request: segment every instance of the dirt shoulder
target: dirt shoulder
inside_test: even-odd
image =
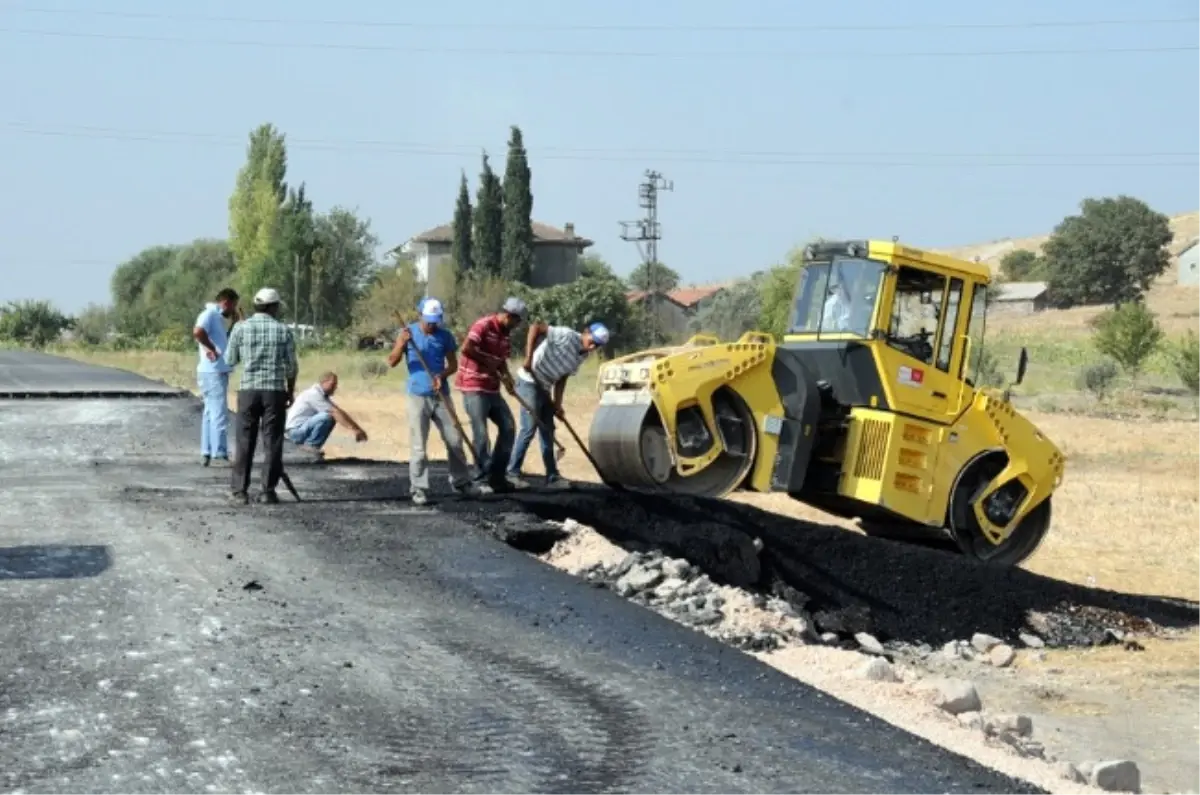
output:
[[[593,581],[682,623],[740,648],[778,670],[940,746],[1055,793],[1094,792],[1124,788],[1108,773],[1086,773],[1111,770],[1098,763],[1125,761],[1136,763],[1141,792],[1197,792],[1197,636],[1195,630],[1169,630],[1143,625],[1142,632],[1121,633],[1121,641],[1084,648],[1044,648],[1034,632],[1023,633],[1029,644],[1006,644],[995,638],[965,638],[938,648],[906,642],[879,643],[870,633],[822,632],[821,622],[789,600],[715,582],[687,561],[619,545],[589,527],[568,520],[562,524],[568,535],[539,557],[548,564]],[[974,692],[980,704],[947,704],[947,691]]]

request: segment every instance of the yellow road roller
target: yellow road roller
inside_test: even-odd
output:
[[[1062,483],[1065,455],[1011,403],[1011,387],[1022,383],[1029,359],[1022,348],[1014,380],[1003,389],[978,383],[991,274],[986,266],[887,240],[819,242],[806,247],[784,339],[752,331],[731,342],[700,334],[680,345],[644,351],[605,362],[598,375],[599,405],[590,428],[589,448],[604,481],[628,488],[719,498],[737,490],[781,493],[833,515],[857,521],[867,534],[923,543],[942,543],[975,560],[992,566],[1016,566],[1033,554],[1049,530],[1052,492]]]

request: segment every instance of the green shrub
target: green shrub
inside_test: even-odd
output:
[[[1159,347],[1164,336],[1153,312],[1141,302],[1128,302],[1115,309],[1106,311],[1096,319],[1093,343],[1099,352],[1113,360],[1132,376],[1140,372],[1147,360]]]
[[[1195,333],[1189,330],[1184,338],[1170,347],[1171,360],[1177,375],[1185,387],[1193,393],[1200,393],[1200,341]]]
[[[158,333],[154,339],[153,346],[155,350],[171,352],[187,352],[196,344],[191,336],[183,329],[173,327],[165,329]]]
[[[1103,360],[1086,367],[1078,376],[1078,388],[1086,391],[1093,395],[1098,401],[1104,401],[1115,385],[1119,372],[1116,363],[1110,360]]]

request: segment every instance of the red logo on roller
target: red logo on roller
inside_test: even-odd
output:
[[[911,372],[911,381],[918,383],[923,383],[923,370],[913,368],[910,372]]]

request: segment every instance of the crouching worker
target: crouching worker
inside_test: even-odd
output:
[[[287,438],[302,449],[323,457],[323,447],[335,426],[340,423],[354,432],[356,442],[365,442],[368,438],[366,432],[343,410],[333,402],[332,398],[338,387],[338,376],[332,372],[325,372],[317,382],[296,396],[287,416],[285,431]]]
[[[567,380],[577,372],[590,353],[609,342],[609,330],[602,324],[597,322],[580,331],[565,327],[537,323],[531,324],[527,335],[526,352],[523,365],[517,372],[516,392],[523,402],[534,410],[536,416],[531,416],[526,408],[521,408],[521,424],[507,469],[507,478],[513,486],[523,489],[530,485],[521,478],[521,468],[527,451],[536,431],[540,437],[541,455],[545,472],[545,487],[552,489],[568,488],[571,484],[561,477],[558,471],[554,448],[554,420],[563,418],[563,400]]]
[[[420,321],[409,324],[401,331],[388,358],[388,367],[395,367],[403,357],[408,369],[407,402],[410,447],[409,464],[411,501],[418,506],[428,502],[429,481],[427,446],[431,423],[437,427],[448,453],[450,485],[459,494],[475,494],[463,448],[464,442],[452,415],[449,379],[457,370],[457,344],[452,334],[442,326],[443,308],[438,300],[430,298],[422,302]]]

